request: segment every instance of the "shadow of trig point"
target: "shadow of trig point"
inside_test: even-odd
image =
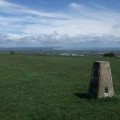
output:
[[[91,98],[96,98],[96,99],[108,97],[112,97],[114,94],[114,90],[113,86],[112,77],[110,65],[111,64],[107,61],[95,61],[93,64],[92,78],[90,82],[89,90],[89,94]]]

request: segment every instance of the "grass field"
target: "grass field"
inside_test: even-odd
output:
[[[0,54],[0,120],[120,120],[120,58],[108,58],[87,56],[83,57],[66,57],[44,56],[20,55],[14,55]],[[111,61],[111,65],[112,69],[114,86],[115,90],[116,97],[109,99],[96,100],[92,99],[87,99],[86,94],[88,90],[91,74],[92,62],[96,60],[107,60]]]

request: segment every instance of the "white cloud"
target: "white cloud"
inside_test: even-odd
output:
[[[104,36],[94,35],[96,36],[90,35],[85,36],[83,35],[77,35],[73,36],[65,35],[61,35],[56,32],[53,34],[48,35],[44,34],[40,34],[36,36],[37,35],[25,35],[27,36],[21,35],[22,36],[10,34],[4,35],[5,34],[0,34],[1,37],[0,42],[0,46],[11,47],[19,46],[20,47],[26,47],[24,46],[30,47],[28,46],[37,47],[35,46],[40,47],[57,47],[74,48],[91,47],[119,47],[120,41],[119,42],[120,37],[116,37],[111,35],[112,36],[102,35]]]
[[[87,41],[88,43],[89,39],[88,36],[90,36],[90,39],[94,39],[91,36],[99,36],[101,39],[103,35],[110,36],[112,35],[118,37],[111,37],[113,41],[116,39],[113,39],[114,38],[120,38],[120,28],[116,26],[120,26],[119,20],[120,20],[119,14],[106,8],[106,12],[104,7],[100,6],[94,4],[93,8],[79,4],[75,3],[71,3],[65,8],[69,11],[64,13],[56,12],[46,12],[42,10],[37,11],[33,9],[23,6],[8,2],[4,1],[0,1],[0,12],[1,12],[5,13],[2,15],[0,15],[0,32],[15,33],[13,34],[7,34],[7,39],[14,41],[22,41],[21,43],[27,42],[31,42],[35,44],[35,45],[41,42],[40,39],[45,42],[48,42],[48,39],[50,39],[50,43],[52,41],[59,43],[65,42],[66,40],[70,42],[80,42]],[[87,40],[85,37],[80,38],[80,36],[87,36]],[[58,35],[57,36],[52,33],[57,33]],[[95,7],[99,7],[96,11]],[[36,39],[34,35],[38,36]],[[106,40],[111,40],[109,39],[111,38],[107,37],[108,39]],[[25,35],[21,37],[21,34]],[[6,14],[10,15],[9,16],[5,15]],[[47,36],[45,36],[41,35],[43,34]],[[31,35],[33,36],[28,36]]]
[[[80,11],[85,9],[85,6],[75,3],[70,3],[69,6],[70,9]]]
[[[29,8],[11,3],[3,1],[1,2],[0,3],[0,11],[3,10],[5,11],[3,12],[7,12],[13,17],[0,16],[0,20],[2,21],[0,24],[1,26],[5,28],[7,27],[13,29],[20,29],[19,33],[20,32],[21,32],[29,34],[36,33],[36,34],[43,33],[49,34],[54,32],[55,31],[56,31],[61,34],[67,34],[71,35],[76,34],[92,34],[90,33],[98,34],[102,34],[104,33],[109,34],[110,29],[116,24],[116,19],[118,19],[118,16],[112,12],[107,11],[97,11],[97,12],[91,8],[76,3],[72,3],[67,6],[72,9],[78,10],[78,13],[74,12],[73,14],[76,14],[76,16],[67,14],[63,13],[53,13],[37,11]],[[12,16],[11,14],[12,12]]]
[[[2,11],[6,13],[10,13],[12,15],[13,14],[14,16],[14,14],[18,15],[22,14],[23,15],[27,15],[25,14],[30,15],[35,15],[41,17],[39,16],[44,17],[51,17],[58,18],[62,18],[67,17],[63,14],[59,13],[59,14],[47,12],[43,12],[42,10],[40,11],[39,9],[39,11],[32,9],[31,9],[27,7],[12,3],[5,1],[0,1],[0,11]]]
[[[23,32],[28,34],[32,33],[36,34],[34,33],[38,33],[38,34],[40,33],[47,34],[54,33],[52,32],[56,31],[60,34],[67,34],[71,36],[71,35],[80,34],[86,35],[93,34],[106,34],[104,33],[108,34],[111,27],[110,28],[109,24],[105,24],[104,22],[99,22],[96,20],[82,20],[76,19],[72,19],[70,20],[65,20],[53,22],[51,25],[45,25],[47,26],[38,24],[31,25],[33,24],[27,26],[23,31]]]

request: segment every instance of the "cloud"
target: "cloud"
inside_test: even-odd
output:
[[[18,32],[26,31],[24,29],[27,29],[30,24],[30,27],[32,23],[32,25],[37,27],[36,24],[38,24],[44,26],[51,24],[55,21],[59,20],[63,21],[61,20],[69,19],[69,16],[66,15],[62,13],[56,13],[44,12],[41,10],[38,11],[36,10],[31,9],[26,7],[11,3],[3,1],[0,1],[0,12],[4,13],[2,14],[4,15],[0,15],[0,19],[1,21],[0,26],[1,24],[1,29],[3,29],[8,30],[5,28],[10,28],[12,29],[10,30],[15,29],[17,30],[18,26],[20,28]],[[23,29],[22,31],[21,28],[23,28]]]
[[[114,33],[114,35],[119,36],[120,36],[120,23],[117,24],[112,26],[111,33]]]
[[[68,6],[69,8],[76,11],[80,11],[85,9],[85,6],[78,4],[74,2],[72,4],[71,2]]]
[[[49,46],[54,44],[55,46],[59,45],[60,46],[64,45],[66,42],[70,46],[74,43],[82,43],[84,46],[86,41],[87,42],[94,43],[94,40],[99,42],[100,43],[101,40],[103,44],[103,40],[109,42],[105,42],[107,45],[112,42],[109,41],[116,41],[116,43],[120,40],[120,36],[119,32],[120,30],[118,26],[120,26],[119,19],[120,21],[119,13],[116,12],[95,4],[92,5],[92,7],[80,4],[74,2],[69,4],[66,7],[66,11],[64,12],[56,12],[58,11],[50,12],[41,10],[37,10],[13,3],[5,1],[0,1],[0,32],[5,34],[0,34],[1,41],[6,41],[8,42],[15,46],[30,45],[48,45],[49,43]],[[113,36],[115,37],[111,37],[111,35]],[[5,45],[6,42],[3,44]],[[103,38],[104,35],[104,40]]]
[[[0,47],[17,47],[15,46],[24,47],[56,47],[72,48],[81,49],[79,48],[90,47],[119,47],[120,41],[119,42],[120,37],[103,35],[103,36],[96,35],[96,36],[91,35],[83,36],[85,35],[80,35],[70,36],[66,34],[62,35],[61,35],[56,32],[55,32],[52,34],[48,35],[44,34],[40,34],[36,36],[37,35],[22,35],[4,34],[0,33]]]
[[[50,13],[48,12],[44,12],[41,10],[37,11],[26,7],[11,3],[3,1],[1,2],[0,3],[0,11],[1,11],[10,15],[8,16],[4,16],[6,15],[0,16],[0,18],[2,22],[0,24],[2,27],[0,27],[6,30],[10,28],[11,28],[12,32],[14,29],[18,30],[18,32],[26,34],[37,34],[41,33],[48,34],[52,33],[55,31],[56,31],[61,34],[67,34],[71,35],[76,34],[99,34],[108,33],[108,35],[111,28],[112,30],[112,26],[114,26],[117,18],[117,14],[116,16],[113,12],[106,12],[101,10],[101,11],[97,11],[92,8],[82,5],[75,3],[71,3],[67,6],[70,8],[76,10],[78,10],[78,13],[74,12],[70,14],[66,13],[60,13],[54,12]],[[72,14],[76,14],[75,16]]]
[[[59,13],[59,14],[47,12],[45,12],[41,10],[41,12],[39,9],[39,11],[32,9],[29,8],[24,6],[13,3],[12,3],[5,1],[0,1],[0,11],[5,12],[3,13],[7,13],[11,15],[23,15],[21,16],[25,15],[29,15],[33,16],[31,15],[36,16],[42,17],[55,18],[62,18],[67,17],[63,14]]]

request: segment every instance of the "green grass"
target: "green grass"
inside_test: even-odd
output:
[[[0,120],[106,120],[104,119],[113,120],[120,120],[120,58],[108,58],[88,56],[82,57],[66,57],[44,56],[20,55],[14,55],[0,54]],[[87,99],[85,95],[88,91],[89,84],[91,75],[92,62],[96,60],[109,60],[111,63],[113,78],[114,85],[116,97],[109,99],[96,100],[92,99]]]

